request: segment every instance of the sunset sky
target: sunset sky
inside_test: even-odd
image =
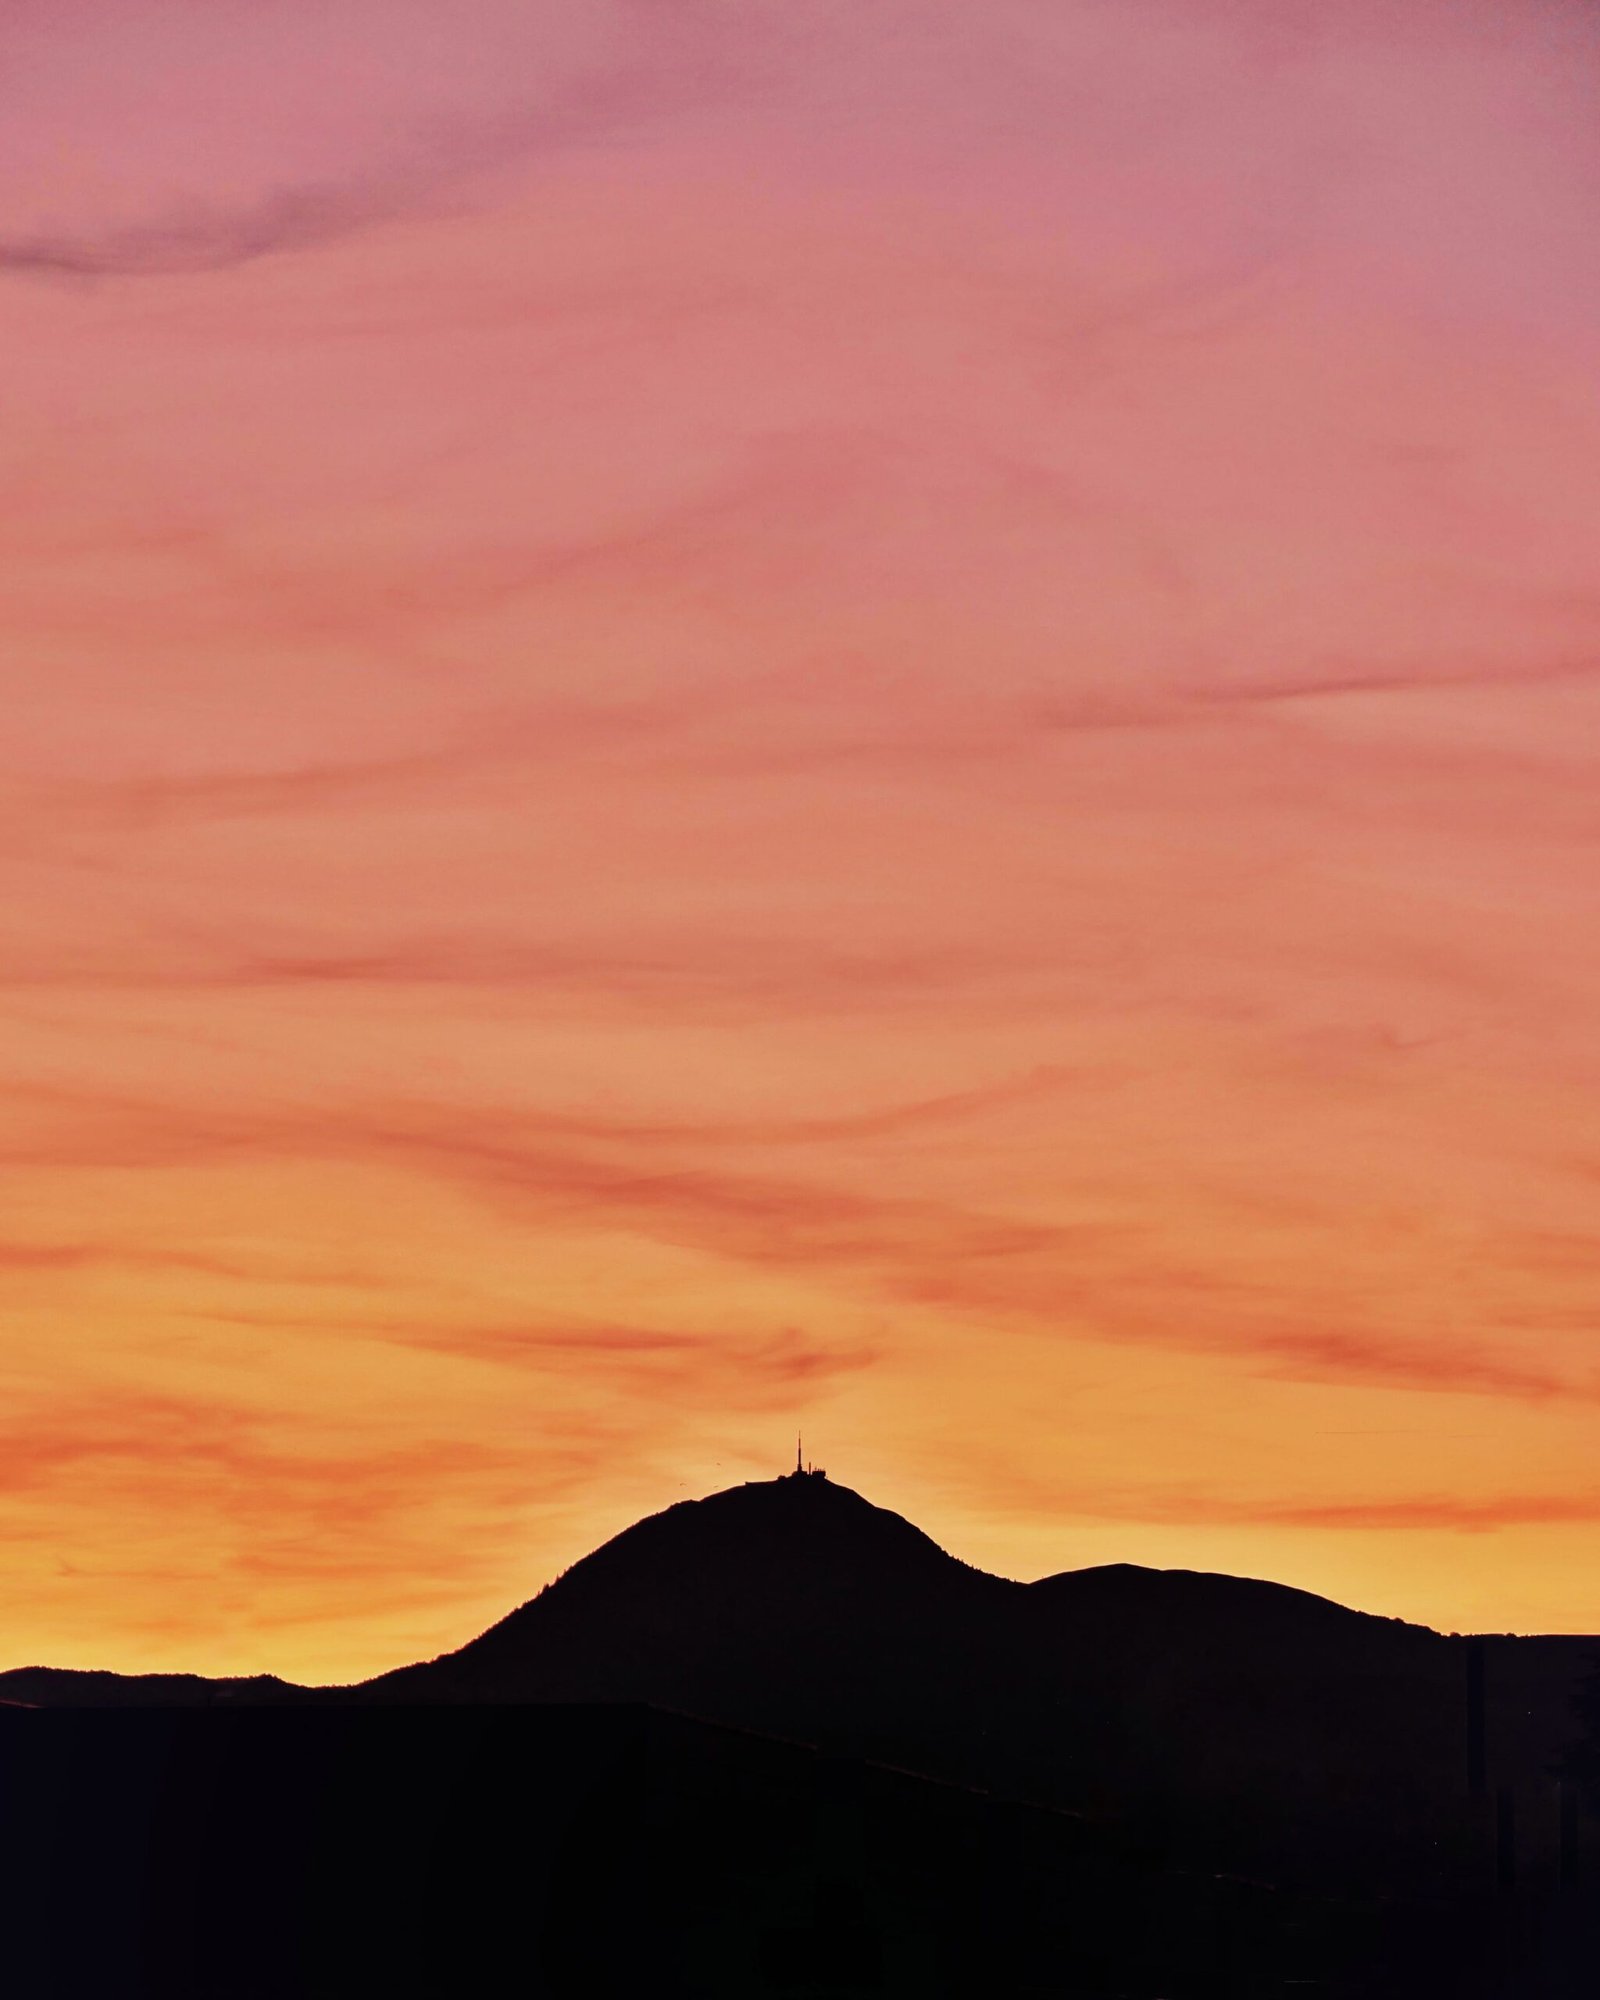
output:
[[[1600,13],[1539,0],[273,0],[8,0],[0,27],[0,1570],[5,1664],[355,1677],[460,1643],[639,1513],[784,1467],[799,1423],[818,1462],[971,1561],[1016,1577],[1115,1560],[1261,1574],[1445,1629],[1600,1630]]]

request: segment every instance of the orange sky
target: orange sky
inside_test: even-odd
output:
[[[1116,1559],[1264,1574],[1447,1628],[1600,1630],[1600,908],[1600,24],[1556,2],[993,0],[538,0],[10,0],[0,32],[0,688],[1,1571],[8,1661],[349,1678],[460,1642],[637,1513],[782,1466],[798,1421],[832,1471],[982,1565],[1019,1576]]]

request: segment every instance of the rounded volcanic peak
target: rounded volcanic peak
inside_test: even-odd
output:
[[[943,1584],[978,1576],[910,1522],[817,1473],[795,1473],[768,1481],[749,1482],[699,1499],[680,1502],[633,1525],[565,1572],[543,1595],[575,1601],[596,1592],[652,1590],[664,1584],[696,1590],[712,1577],[739,1589],[813,1580],[869,1577],[896,1585]]]
[[[493,1697],[646,1699],[691,1705],[715,1683],[746,1687],[815,1673],[822,1661],[873,1658],[912,1671],[907,1653],[925,1653],[933,1635],[981,1626],[992,1604],[1018,1595],[1021,1587],[966,1567],[901,1517],[816,1474],[795,1474],[676,1504],[628,1528],[457,1652],[371,1684],[382,1695],[450,1688],[493,1690]]]
[[[747,1484],[676,1505],[627,1529],[456,1653],[378,1678],[355,1693],[361,1702],[640,1702],[936,1773],[959,1775],[977,1770],[992,1653],[1022,1587],[966,1567],[903,1518],[815,1474]]]
[[[1126,1563],[1112,1563],[1051,1574],[1027,1586],[1032,1591],[1056,1597],[1072,1595],[1087,1601],[1134,1605],[1142,1600],[1249,1604],[1286,1615],[1318,1615],[1363,1616],[1331,1600],[1293,1586],[1221,1573],[1150,1567]]]
[[[1163,1570],[1128,1564],[1112,1564],[1052,1575],[1025,1586],[1031,1606],[1047,1615],[1094,1622],[1128,1639],[1169,1637],[1224,1647],[1345,1643],[1361,1645],[1431,1641],[1438,1636],[1426,1628],[1356,1610],[1308,1591],[1270,1581],[1182,1569]]]

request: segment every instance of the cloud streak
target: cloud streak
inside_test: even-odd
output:
[[[269,256],[318,247],[395,218],[411,205],[401,189],[314,186],[281,190],[243,213],[175,215],[162,221],[120,228],[91,236],[43,236],[0,239],[0,271],[22,276],[80,278],[172,277],[219,271]]]
[[[653,63],[642,63],[617,31],[626,25],[627,8],[597,8],[587,35],[543,34],[501,5],[478,3],[453,37],[417,36],[418,21],[345,1],[329,9],[286,8],[280,30],[285,51],[324,32],[337,63],[345,35],[428,44],[442,63],[432,74],[364,63],[345,75],[359,85],[350,102],[326,104],[327,131],[313,152],[338,162],[339,172],[271,183],[228,205],[191,194],[146,219],[102,221],[0,237],[0,274],[77,279],[157,279],[219,273],[271,257],[338,244],[405,217],[446,218],[472,205],[473,183],[626,133],[634,137],[689,109],[716,103],[718,66],[710,47],[687,48],[668,31],[651,35]],[[232,96],[239,118],[284,110],[270,76],[253,76],[237,59],[245,43],[213,45],[214,23],[192,17],[178,28],[181,51],[203,81],[209,57],[220,57],[213,87]],[[194,151],[213,143],[214,105],[188,104]],[[484,55],[500,40],[509,59],[502,69],[473,57],[474,28],[483,34]],[[207,177],[185,160],[185,178],[204,188]],[[74,94],[70,69],[61,88],[69,103]],[[254,107],[265,83],[268,102]]]
[[[1521,1528],[1591,1524],[1600,1519],[1600,1493],[1493,1493],[1471,1498],[1450,1494],[1421,1494],[1337,1502],[1230,1498],[1205,1494],[1152,1492],[1117,1496],[1089,1495],[1063,1502],[1063,1512],[1090,1518],[1199,1526],[1215,1525],[1338,1532],[1345,1531],[1406,1533],[1439,1531],[1477,1535]]]
[[[812,1152],[868,1139],[894,1144],[908,1132],[959,1134],[966,1121],[1017,1106],[1039,1111],[1072,1080],[1047,1074],[849,1118],[735,1126],[651,1125],[535,1113],[515,1120],[487,1108],[351,1107],[327,1122],[262,1111],[179,1123],[136,1105],[111,1124],[67,1125],[51,1158],[188,1172],[232,1159],[344,1162],[368,1171],[400,1169],[538,1226],[624,1236],[838,1287],[865,1306],[933,1311],[1030,1341],[1104,1343],[1219,1357],[1260,1378],[1555,1405],[1600,1401],[1600,1379],[1590,1367],[1554,1364],[1458,1337],[1442,1344],[1382,1326],[1368,1305],[1330,1301],[1285,1327],[1282,1293],[1262,1276],[1226,1276],[1173,1254],[1146,1223],[1032,1219],[954,1202],[883,1196],[838,1177],[780,1175],[742,1163],[707,1167],[696,1157],[798,1145]],[[441,1327],[358,1314],[258,1313],[221,1308],[200,1315],[215,1322],[291,1330],[296,1324],[426,1346],[484,1359],[538,1365],[560,1354],[694,1357],[684,1381],[722,1379],[703,1370],[713,1357],[740,1356],[733,1373],[792,1381],[864,1365],[867,1349],[810,1344],[793,1335],[733,1348],[664,1330],[518,1327],[454,1320]],[[195,1257],[193,1268],[240,1275],[223,1261]],[[45,1248],[39,1255],[73,1267],[78,1255]]]

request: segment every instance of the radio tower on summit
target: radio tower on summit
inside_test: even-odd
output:
[[[793,1476],[797,1478],[804,1477],[823,1479],[827,1476],[825,1471],[806,1462],[803,1456],[803,1435],[797,1431],[797,1439],[796,1462]]]

